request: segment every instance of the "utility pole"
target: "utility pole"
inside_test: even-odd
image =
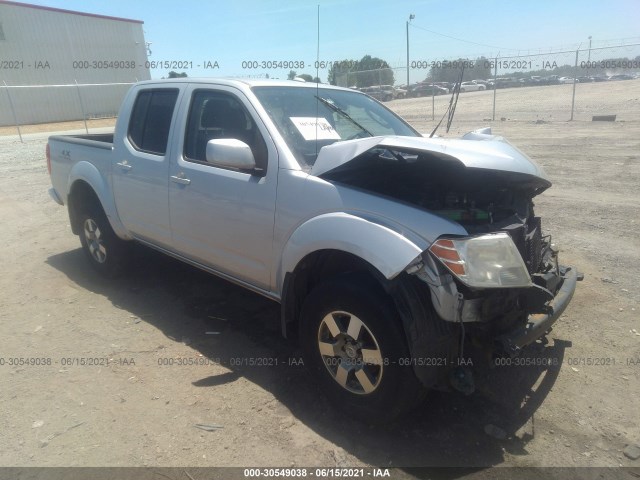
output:
[[[411,20],[415,18],[415,14],[410,14],[409,19],[406,23],[406,32],[407,54],[407,82],[406,86],[408,91],[410,79],[409,78],[410,65],[409,54],[409,24]]]
[[[588,62],[590,62],[591,48],[592,40],[592,36],[590,36],[588,37],[589,41],[589,45],[588,58]]]

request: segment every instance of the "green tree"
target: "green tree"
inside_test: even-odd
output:
[[[356,86],[360,88],[375,85],[393,85],[395,81],[393,71],[387,62],[379,58],[366,55],[358,62],[358,70],[359,72],[356,77]]]
[[[333,85],[364,87],[375,85],[393,85],[395,81],[394,77],[394,73],[387,62],[377,57],[373,57],[369,55],[365,55],[359,60],[350,60],[346,59],[342,61],[334,63],[330,66],[328,74],[328,82]]]
[[[186,72],[178,73],[174,71],[170,71],[168,75],[168,78],[183,78],[188,76]]]
[[[473,74],[473,79],[488,79],[493,77],[493,71],[491,67],[492,63],[490,60],[483,56],[476,58],[476,59],[471,70]]]
[[[428,80],[434,82],[446,82],[455,83],[459,81],[462,68],[464,67],[463,81],[475,79],[486,78],[479,75],[476,71],[476,62],[465,58],[459,58],[455,60],[446,60],[436,61],[434,66],[430,68]]]
[[[296,77],[297,73],[295,71],[291,70],[290,71],[287,77],[288,80],[292,80]]]

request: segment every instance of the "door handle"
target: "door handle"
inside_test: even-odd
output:
[[[132,169],[132,165],[131,165],[125,160],[123,160],[123,161],[116,164],[118,166],[125,170],[129,170]]]
[[[191,182],[191,180],[180,175],[178,176],[173,175],[173,176],[170,177],[172,182],[177,183],[183,185],[189,185]]]

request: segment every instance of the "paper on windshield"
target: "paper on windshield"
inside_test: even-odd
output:
[[[326,118],[310,117],[290,117],[290,119],[306,141],[317,140],[340,140],[341,137],[327,120]]]

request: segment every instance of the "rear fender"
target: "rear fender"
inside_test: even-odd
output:
[[[73,166],[69,176],[68,189],[69,195],[73,190],[74,186],[77,182],[81,181],[89,185],[96,195],[115,233],[122,239],[132,239],[118,217],[111,188],[104,175],[92,163],[85,161],[80,161]],[[69,208],[78,211],[78,205],[72,205],[69,202]]]

